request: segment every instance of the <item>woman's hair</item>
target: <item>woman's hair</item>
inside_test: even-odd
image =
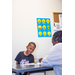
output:
[[[36,44],[33,42],[29,42],[28,46],[32,44],[35,46],[36,49]]]
[[[57,43],[62,42],[62,31],[58,31],[53,34],[53,38],[54,42],[58,41],[59,42]]]

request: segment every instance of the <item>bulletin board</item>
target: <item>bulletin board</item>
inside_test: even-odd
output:
[[[59,14],[62,14],[62,12],[53,12],[53,24],[55,22],[59,23]]]
[[[50,18],[37,18],[37,25],[38,37],[52,37],[51,27],[51,23]]]
[[[62,12],[53,12],[53,22],[54,30],[62,30]]]

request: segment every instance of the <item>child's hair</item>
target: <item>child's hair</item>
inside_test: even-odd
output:
[[[62,31],[58,31],[53,34],[53,38],[54,42],[58,41],[59,42],[57,43],[62,42]]]
[[[36,49],[36,44],[33,42],[29,42],[28,46],[32,44],[35,46]]]

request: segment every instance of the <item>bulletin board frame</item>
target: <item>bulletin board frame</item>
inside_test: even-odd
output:
[[[53,23],[54,31],[62,30],[62,12],[52,12],[53,16]]]
[[[54,22],[59,23],[59,14],[62,14],[62,12],[53,12],[53,25],[54,23]]]

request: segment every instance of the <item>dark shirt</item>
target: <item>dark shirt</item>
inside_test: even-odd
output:
[[[34,61],[34,56],[32,54],[28,55],[29,56],[24,55],[24,51],[20,52],[19,52],[15,59],[18,63],[19,65],[21,61],[24,60],[29,61],[29,63],[33,63]]]

